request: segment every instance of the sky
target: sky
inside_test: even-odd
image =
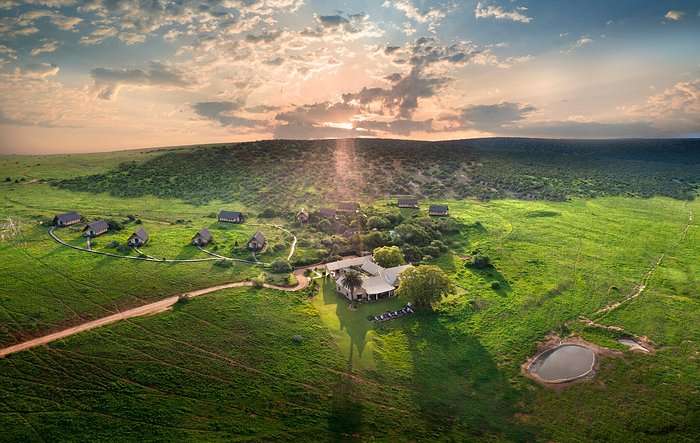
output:
[[[191,0],[0,0],[0,153],[64,153],[270,139],[373,137],[437,140],[493,136],[573,138],[664,137],[700,137],[700,1],[595,0],[465,0],[218,0],[202,2]]]

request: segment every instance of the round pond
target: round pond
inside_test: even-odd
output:
[[[584,376],[591,372],[595,364],[596,359],[595,354],[592,350],[586,347],[574,344],[564,344],[548,350],[540,354],[532,363],[529,368],[530,372],[546,382],[555,383],[559,383],[573,380]]]

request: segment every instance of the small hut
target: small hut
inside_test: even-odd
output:
[[[238,224],[243,223],[244,217],[242,213],[237,211],[233,211],[221,210],[218,215],[218,221],[221,222],[235,223]]]
[[[399,208],[404,208],[417,209],[419,208],[419,204],[417,199],[405,198],[401,198],[400,200],[399,198],[397,204]]]
[[[259,251],[263,249],[266,243],[266,239],[262,232],[258,231],[252,236],[247,245],[249,250],[255,251]]]
[[[95,221],[87,224],[87,225],[83,230],[83,236],[93,238],[105,233],[109,230],[109,226],[107,222],[102,220],[98,220],[100,221]]]
[[[429,208],[429,215],[432,216],[447,216],[448,214],[448,206],[446,205],[431,205]]]
[[[213,241],[213,237],[211,233],[205,228],[201,230],[193,237],[192,242],[193,245],[202,247],[207,245]]]
[[[140,228],[131,235],[127,241],[128,246],[133,247],[140,247],[144,245],[148,242],[149,238],[148,234],[144,228]]]
[[[76,212],[67,212],[69,213],[60,214],[56,215],[53,220],[53,225],[59,227],[63,227],[75,224],[81,222],[81,216]]]
[[[303,224],[308,223],[309,219],[309,213],[303,208],[296,214],[296,218],[299,223]]]

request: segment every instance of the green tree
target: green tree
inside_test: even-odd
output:
[[[292,271],[292,267],[289,261],[285,259],[279,258],[271,262],[271,268],[274,273],[288,273]]]
[[[374,261],[379,265],[383,267],[388,268],[401,265],[405,263],[403,255],[399,247],[395,246],[386,246],[374,249],[373,254]]]
[[[355,299],[355,291],[362,287],[362,283],[363,283],[361,274],[357,271],[350,269],[345,271],[341,282],[342,286],[347,289],[350,293],[350,297],[352,301],[354,307]]]
[[[424,265],[407,269],[400,275],[400,284],[397,290],[397,295],[408,299],[416,306],[422,308],[430,308],[434,302],[438,301],[443,297],[453,292],[454,288],[452,283],[444,272],[439,267],[428,265]]]
[[[371,229],[382,229],[386,228],[390,226],[390,224],[389,220],[383,217],[377,216],[372,216],[368,218],[367,223],[367,227]]]

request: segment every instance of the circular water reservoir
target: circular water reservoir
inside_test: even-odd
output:
[[[595,364],[595,353],[590,349],[583,346],[572,344],[564,344],[541,353],[529,367],[530,372],[546,382],[555,383],[559,383],[573,380],[584,376],[588,374],[592,371]]]

